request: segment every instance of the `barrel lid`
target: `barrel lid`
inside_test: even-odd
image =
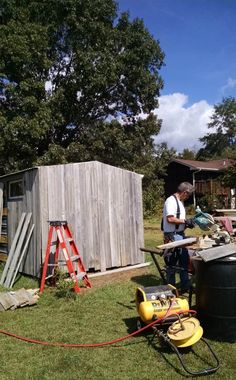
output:
[[[220,261],[226,261],[231,262],[235,261],[236,263],[236,252],[235,254],[228,256],[217,260]]]
[[[215,259],[208,262],[204,262],[205,261],[199,256],[194,256],[190,259],[196,261],[200,261],[206,263],[204,264],[209,264],[213,262],[215,263],[218,262],[225,262],[230,264],[230,263],[234,264],[235,263],[236,265],[236,253],[232,254],[228,256],[221,258]]]

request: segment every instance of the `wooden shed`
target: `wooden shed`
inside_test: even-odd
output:
[[[105,271],[112,268],[138,264],[144,262],[144,257],[139,248],[144,246],[142,196],[142,175],[95,161],[80,163],[36,167],[0,177],[0,187],[3,191],[3,207],[1,241],[0,251],[7,256],[20,219],[23,212],[32,213],[31,221],[35,226],[26,255],[23,268],[21,268],[23,273],[39,277],[47,243],[49,220],[67,220],[87,271]]]

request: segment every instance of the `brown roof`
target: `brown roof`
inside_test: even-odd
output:
[[[236,164],[236,160],[226,159],[217,160],[205,161],[190,160],[178,159],[172,159],[172,162],[174,162],[187,166],[192,170],[198,170],[215,171],[222,170],[234,164]]]

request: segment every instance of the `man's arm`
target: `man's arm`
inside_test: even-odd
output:
[[[167,218],[166,216],[168,223],[173,224],[178,224],[176,225],[185,224],[185,220],[184,219],[180,219],[172,215],[167,215]]]

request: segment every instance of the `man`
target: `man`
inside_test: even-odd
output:
[[[194,190],[193,185],[187,182],[182,182],[178,187],[176,193],[166,199],[163,210],[163,221],[164,243],[185,239],[184,229],[188,227],[193,229],[194,225],[191,219],[186,220],[186,213],[184,203],[192,194]],[[181,293],[188,291],[190,287],[190,282],[188,273],[189,259],[188,250],[185,248],[176,248],[173,250],[167,250],[164,254],[164,258],[167,268],[167,282],[175,286],[175,268],[177,264],[180,268]]]

